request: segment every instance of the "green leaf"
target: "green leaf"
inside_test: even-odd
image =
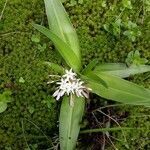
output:
[[[35,110],[36,109],[32,106],[29,106],[28,109],[30,114],[33,114]]]
[[[125,64],[121,63],[105,63],[107,64],[102,64],[96,67],[96,68],[93,70],[97,72],[97,74],[101,74],[101,72],[107,73],[108,74],[117,76],[123,78],[129,77],[129,76],[142,73],[150,71],[150,66],[146,65],[142,65],[134,66],[127,67]]]
[[[98,62],[98,61],[99,60],[95,59],[93,60],[83,69],[82,74],[86,74],[92,70],[96,65]]]
[[[58,73],[64,74],[64,68],[61,66],[57,64],[49,62],[43,62],[43,64],[47,65],[52,69]]]
[[[44,45],[38,44],[38,46],[37,47],[40,52],[43,52],[47,47],[46,43],[42,44]]]
[[[68,97],[64,97],[62,102],[60,114],[59,123],[59,127],[60,145],[60,149],[63,150],[74,150],[76,145],[77,140],[80,129],[80,123],[82,119],[83,114],[84,112],[85,102],[84,98],[78,97],[74,97],[74,107],[70,106],[69,101],[70,98]]]
[[[0,93],[0,102],[6,102],[4,103],[11,102],[11,96],[12,92],[8,90],[4,91],[1,95]]]
[[[81,60],[81,56],[79,46],[79,44],[76,32],[72,25],[66,12],[60,0],[43,0],[45,1],[45,5],[46,11],[47,16],[50,30],[61,39],[70,46],[78,58],[80,62]]]
[[[97,75],[103,80],[107,83],[108,87],[109,88],[106,88],[100,84],[98,83],[92,82],[90,81],[87,86],[91,88],[93,93],[97,93],[96,94],[109,100],[113,100],[119,102],[127,104],[138,105],[150,106],[150,90],[144,88],[140,86],[130,82],[122,79],[118,77],[110,75],[106,73],[102,73],[102,71],[100,75],[99,72]],[[96,71],[95,73],[97,73]]]
[[[25,79],[24,81],[23,77],[20,77],[19,79],[19,83],[25,83]]]
[[[4,112],[7,108],[7,103],[11,102],[11,96],[12,92],[8,90],[6,91],[5,91],[1,94],[0,95],[0,113]]]
[[[33,41],[31,42],[39,43],[40,41],[40,37],[37,35],[32,35],[31,40]]]
[[[107,5],[106,2],[106,0],[103,0],[101,5],[104,9]]]
[[[126,64],[122,63],[103,63],[105,64],[101,64],[95,67],[95,70],[98,71],[108,71],[119,70],[126,69],[127,68]]]
[[[4,112],[7,108],[7,103],[2,101],[0,101],[0,113]]]
[[[84,0],[79,0],[78,2],[79,4],[83,4],[84,2]]]
[[[91,71],[92,72],[89,72],[85,75],[83,76],[82,74],[81,77],[88,82],[89,81],[90,81],[101,84],[105,87],[107,88],[108,86],[106,82],[98,76],[96,75],[98,74],[96,74]]]
[[[77,3],[77,1],[75,0],[70,0],[70,2],[69,6],[75,6]]]
[[[130,0],[123,0],[122,2],[124,7],[130,9],[132,9],[132,5]]]
[[[74,52],[68,44],[67,44],[63,41],[57,36],[52,32],[46,28],[40,25],[34,24],[33,23],[34,28],[36,28],[38,30],[50,39],[52,40],[55,46],[66,62],[71,68],[77,72],[81,69],[81,62]]]
[[[127,30],[123,32],[123,35],[127,36],[128,38],[134,42],[136,39],[136,35],[134,31],[131,30]]]

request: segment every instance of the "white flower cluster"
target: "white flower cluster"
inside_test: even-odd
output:
[[[70,71],[66,70],[65,72],[67,73],[65,74],[61,77],[61,81],[57,82],[56,84],[60,85],[58,86],[56,91],[54,92],[53,96],[57,98],[55,99],[58,100],[65,94],[72,96],[74,94],[76,94],[76,96],[81,97],[79,96],[88,98],[89,94],[88,94],[90,89],[86,87],[83,84],[85,83],[79,79],[76,78],[77,74],[72,71],[72,69],[68,70]]]

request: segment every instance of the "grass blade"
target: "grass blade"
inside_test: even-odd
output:
[[[125,130],[132,130],[137,128],[122,127],[121,128],[117,127],[112,127],[114,128],[100,128],[92,129],[88,129],[80,131],[81,134],[92,133],[104,132],[108,131],[112,131]]]

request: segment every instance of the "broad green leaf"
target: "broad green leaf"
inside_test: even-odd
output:
[[[125,64],[121,63],[105,63],[107,64],[102,64],[96,67],[96,68],[93,70],[97,72],[97,74],[101,74],[101,72],[107,73],[108,74],[117,76],[123,78],[129,77],[129,76],[142,73],[150,71],[150,66],[146,65],[133,66],[127,67]]]
[[[92,71],[92,70],[96,65],[98,62],[98,61],[99,60],[95,59],[93,60],[82,70],[82,74],[86,74],[91,71]]]
[[[76,32],[72,25],[66,12],[60,0],[43,0],[45,1],[45,5],[46,11],[47,16],[50,30],[56,35],[70,46],[78,58],[80,60],[81,60],[81,56],[79,46],[79,44]]]
[[[59,73],[63,74],[64,72],[64,68],[61,66],[57,64],[49,62],[43,62],[43,64],[47,65],[52,69],[58,73]]]
[[[96,72],[97,70],[100,71],[108,71],[119,70],[126,69],[127,68],[126,64],[122,63],[103,63],[105,64],[100,64],[95,67]]]
[[[84,98],[78,97],[74,97],[74,107],[70,106],[69,101],[70,98],[68,97],[64,97],[62,102],[60,114],[59,123],[59,127],[60,145],[60,149],[63,150],[74,150],[76,145],[77,140],[80,129],[80,125],[82,118],[84,112],[85,102]]]
[[[103,86],[107,88],[108,86],[106,82],[94,73],[91,71],[89,72],[85,75],[81,75],[81,78],[88,82],[88,81],[92,81],[103,85]]]
[[[0,95],[0,113],[4,112],[7,108],[7,103],[11,102],[11,96],[12,92],[8,90],[6,91],[5,91],[1,94]]]
[[[7,103],[2,101],[0,101],[0,113],[4,112],[7,108]]]
[[[34,24],[33,25],[34,27],[50,39],[52,40],[55,46],[66,62],[71,68],[77,72],[80,70],[81,66],[81,62],[74,52],[68,44],[67,44],[63,41],[61,39],[48,29],[40,25]]]
[[[6,91],[5,91],[1,94],[0,95],[0,102],[5,102],[6,103],[11,102],[11,96],[12,92],[8,90]]]
[[[100,74],[96,72],[99,77],[107,83],[108,87],[109,88],[106,88],[100,84],[95,82],[91,82],[91,80],[88,84],[88,88],[89,86],[91,88],[93,93],[97,93],[96,94],[109,100],[113,100],[119,102],[127,104],[138,105],[150,106],[150,90],[144,88],[131,82],[124,80],[118,77],[107,74],[108,73],[101,72],[101,74]]]

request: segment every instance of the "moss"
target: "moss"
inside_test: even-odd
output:
[[[119,139],[114,141],[113,141],[116,147],[117,148],[123,150],[131,149],[132,150],[137,149],[142,150],[149,149],[150,143],[149,138],[150,134],[149,129],[150,131],[149,120],[149,113],[150,109],[148,107],[147,109],[143,107],[125,106],[124,106],[120,108],[119,107],[117,115],[120,116],[121,114],[121,112],[128,112],[128,117],[121,123],[120,124],[121,127],[130,127],[134,129],[124,131],[124,136],[122,132],[116,132],[112,134],[113,137],[117,137]],[[110,149],[112,148],[108,148],[108,150]]]
[[[57,132],[56,124],[57,120],[57,107],[50,95],[51,95],[54,89],[53,85],[47,85],[48,75],[56,73],[42,65],[40,61],[52,61],[60,64],[64,64],[63,61],[55,51],[50,41],[48,41],[45,37],[41,35],[41,40],[40,44],[46,43],[47,47],[44,51],[39,51],[37,45],[30,40],[33,34],[40,34],[30,25],[33,21],[37,23],[47,25],[47,21],[45,13],[43,0],[28,0],[24,1],[16,0],[12,1],[8,1],[0,26],[0,73],[1,77],[0,79],[1,91],[9,88],[13,92],[12,99],[12,103],[9,104],[7,111],[0,115],[0,149],[5,149],[5,147],[11,147],[16,150],[26,148],[27,146],[24,137],[26,137],[28,144],[38,144],[38,149],[43,148],[48,148],[50,144],[45,138],[38,139],[43,136],[42,132],[37,129],[35,125],[37,125],[45,134],[52,138],[54,129]],[[98,58],[100,62],[124,62],[128,52],[135,49],[139,49],[143,57],[147,58],[149,60],[150,56],[149,47],[149,40],[150,36],[149,31],[150,24],[149,23],[149,12],[145,12],[142,7],[138,7],[142,5],[142,1],[138,1],[132,0],[132,9],[125,8],[122,14],[123,5],[121,1],[114,3],[117,1],[106,1],[106,6],[101,4],[103,4],[103,0],[94,0],[90,1],[84,0],[82,4],[78,3],[73,6],[70,5],[71,1],[67,0],[64,4],[74,26],[77,30],[81,46],[82,55],[83,59],[82,62],[84,66],[88,64],[92,58]],[[147,141],[144,139],[148,137],[148,132],[140,131],[138,132],[127,131],[126,134],[132,149],[137,149],[138,145],[145,149],[149,149]],[[124,35],[124,31],[129,30],[125,25],[129,20],[137,24],[138,28],[136,28],[142,32],[141,36],[135,36],[135,42],[131,41],[128,37]],[[115,34],[114,30],[106,31],[104,27],[105,24],[112,26],[119,14],[121,14],[121,20],[124,25],[120,28],[119,33]],[[132,81],[142,85],[142,86],[149,87],[150,80],[146,77],[150,74],[149,73],[140,75],[131,78]],[[148,127],[149,123],[146,118],[136,121],[132,118],[126,119],[125,125],[133,126],[136,125]],[[148,114],[147,109],[140,108],[131,110],[127,107],[124,111],[130,110],[130,115],[142,111],[143,114]],[[0,0],[0,11],[4,7],[5,0]],[[21,76],[25,81],[24,83],[18,82]],[[122,145],[118,142],[117,145],[122,147],[118,149],[123,149]],[[47,106],[47,100],[50,104],[49,109]],[[23,133],[23,126],[25,131],[25,136]],[[130,140],[131,137],[138,140]],[[118,132],[115,136],[119,137]]]
[[[31,4],[31,1],[27,1],[23,2],[14,0],[13,2],[8,2],[4,15],[3,20],[3,28],[1,31],[0,55],[1,77],[1,86],[2,90],[9,89],[13,92],[12,101],[8,107],[7,111],[1,114],[0,115],[0,133],[0,149],[5,149],[6,146],[10,146],[13,149],[21,149],[27,146],[23,136],[27,136],[27,142],[30,144],[34,144],[42,140],[44,143],[44,140],[46,144],[41,143],[47,148],[49,144],[45,138],[40,139],[32,138],[28,138],[29,135],[38,137],[43,135],[41,131],[35,126],[37,126],[48,136],[52,136],[52,132],[56,127],[57,117],[56,104],[50,95],[52,94],[52,86],[47,86],[48,75],[54,73],[53,71],[46,67],[41,64],[41,60],[49,60],[53,59],[54,62],[56,62],[55,56],[57,55],[51,50],[47,49],[44,53],[37,50],[37,45],[31,41],[31,35],[36,34],[31,25],[32,20],[38,21],[40,15],[40,20],[44,13],[41,8],[43,5],[43,1],[39,2],[35,0]],[[19,82],[20,77],[24,78],[24,83]],[[4,2],[0,1],[0,6],[3,6]],[[52,45],[45,40],[47,43],[47,47]],[[31,11],[31,7],[35,8],[35,10]],[[47,104],[48,102],[51,108],[48,108]],[[24,129],[25,134],[26,135],[22,134]],[[21,125],[23,120],[23,126]],[[40,147],[40,144],[38,145]]]

